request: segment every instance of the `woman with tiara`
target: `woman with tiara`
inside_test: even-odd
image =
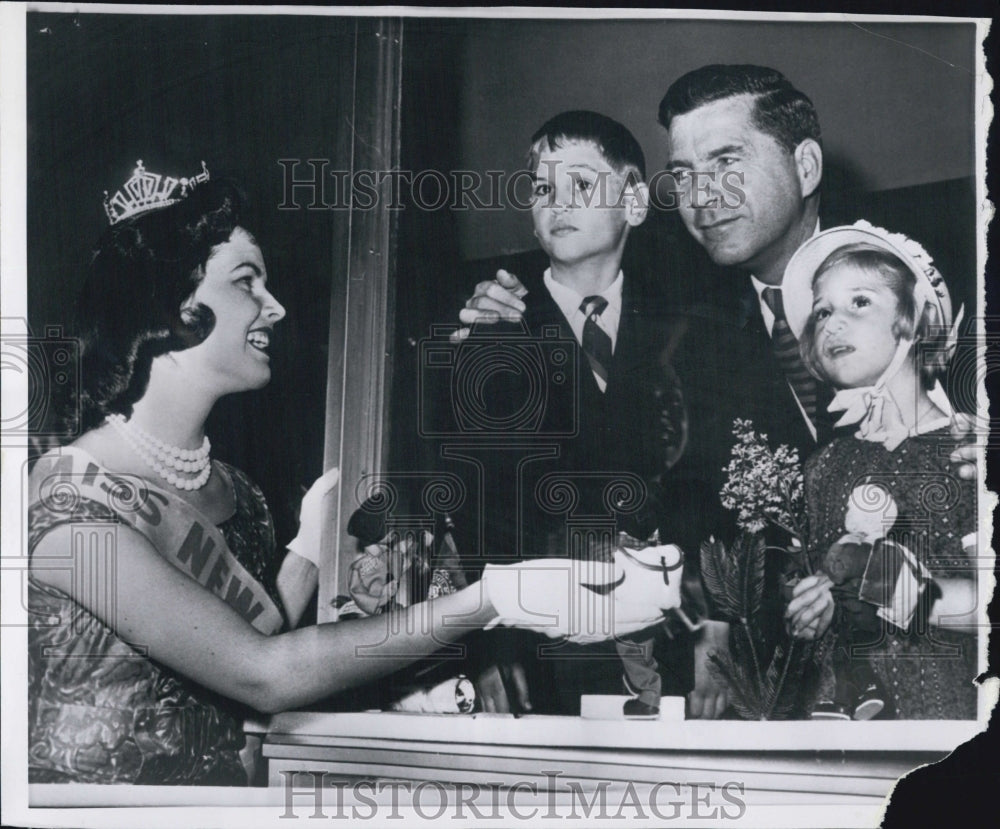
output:
[[[478,585],[406,609],[390,637],[385,616],[293,629],[316,584],[323,493],[335,482],[329,473],[305,496],[299,530],[279,568],[271,517],[260,490],[242,472],[213,458],[204,423],[222,396],[263,387],[270,380],[270,335],[286,312],[269,290],[263,253],[243,223],[243,199],[233,184],[211,179],[206,169],[190,179],[173,179],[147,172],[140,163],[133,178],[105,204],[111,223],[97,244],[77,306],[81,367],[80,393],[71,407],[78,439],[39,458],[29,480],[29,780],[33,782],[247,785],[242,722],[249,714],[296,708],[398,669],[487,623],[531,624],[515,617],[521,591],[551,597],[551,576],[544,567],[517,573],[494,567]],[[632,607],[633,630],[654,613]],[[556,637],[571,632],[564,624],[545,631]]]

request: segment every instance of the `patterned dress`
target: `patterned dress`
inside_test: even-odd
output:
[[[251,710],[204,688],[142,654],[141,645],[132,646],[66,594],[29,577],[29,781],[35,783],[67,782],[202,785],[247,785],[247,774],[239,754],[245,743],[242,722]],[[213,470],[230,478],[235,496],[236,512],[219,526],[231,552],[281,609],[276,583],[275,540],[271,517],[261,491],[240,471],[216,461]],[[83,499],[71,513],[53,512],[37,501],[29,508],[29,555],[47,531],[62,523],[115,521],[114,515],[106,504]]]
[[[809,548],[816,564],[831,545],[844,535],[845,517],[854,488],[875,483],[889,492],[898,507],[898,516],[886,536],[908,547],[935,577],[975,579],[974,563],[963,550],[963,539],[976,529],[976,484],[958,477],[947,460],[954,443],[946,429],[908,438],[891,453],[880,443],[850,437],[837,439],[810,457],[805,466],[805,494],[810,527]],[[861,646],[856,637],[854,654],[866,656],[886,691],[898,719],[975,719],[976,711],[977,640],[976,636],[922,623],[920,610],[907,632],[883,622],[879,632]],[[835,590],[838,614],[858,600]],[[856,598],[858,584],[850,585]]]

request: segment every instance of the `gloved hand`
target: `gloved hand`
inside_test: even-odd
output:
[[[637,631],[658,623],[662,619],[663,610],[679,606],[683,553],[673,544],[635,550],[622,547],[615,550],[613,562],[583,561],[568,559],[538,559],[510,565],[487,565],[482,578],[487,596],[499,615],[488,627],[500,624],[531,630],[555,638],[565,637],[576,643],[598,642]]]
[[[339,468],[333,468],[317,479],[309,489],[303,498],[300,510],[300,519],[299,531],[295,538],[287,544],[288,549],[319,567],[319,561],[323,522],[323,502],[325,497],[339,481]]]

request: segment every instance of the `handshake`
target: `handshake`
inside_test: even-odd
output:
[[[502,625],[518,627],[583,644],[611,639],[655,625],[662,620],[664,610],[680,607],[683,554],[676,545],[659,545],[632,549],[620,545],[614,552],[613,561],[590,561],[558,558],[538,559],[507,565],[486,565],[482,579],[485,592],[498,615],[487,627]]]

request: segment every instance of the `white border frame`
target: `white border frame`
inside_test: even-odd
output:
[[[21,472],[27,453],[5,449],[2,458],[2,511],[4,570],[0,623],[2,627],[4,722],[2,731],[4,822],[9,824],[99,826],[253,825],[288,825],[274,813],[273,792],[249,790],[227,791],[226,807],[208,808],[196,804],[218,803],[221,789],[173,789],[180,807],[92,809],[27,809],[26,754],[27,743],[24,690],[26,673],[26,628],[22,625],[20,578],[11,578],[19,551],[10,547],[22,526]],[[381,16],[584,19],[608,18],[608,11],[558,8],[421,9],[393,6],[333,10],[313,7],[143,6],[44,4],[21,5],[5,2],[0,5],[0,101],[3,110],[0,125],[0,226],[2,233],[0,268],[3,278],[3,334],[24,333],[10,330],[9,319],[26,318],[24,279],[26,259],[25,11],[30,10],[90,13],[181,14],[232,14],[251,13]],[[976,57],[976,100],[980,109],[976,125],[977,202],[981,207],[977,255],[981,292],[986,253],[985,228],[991,213],[985,193],[986,135],[992,112],[988,96],[993,84],[987,73],[981,46],[991,21],[985,19],[976,20],[980,47]],[[778,13],[648,10],[615,10],[609,15],[619,19],[679,19],[776,20],[803,19],[803,15]],[[72,791],[84,801],[146,802],[144,794],[161,803],[165,790],[130,786],[119,801],[113,787],[79,786]],[[954,743],[940,735],[932,742],[944,749],[984,727],[997,698],[998,682],[992,680],[980,695],[980,721],[954,727]],[[816,824],[863,825],[871,819],[870,809],[837,808],[825,811]],[[980,486],[980,550],[989,550],[996,497]],[[27,397],[26,383],[7,374],[2,385],[3,409],[22,411]],[[749,825],[800,825],[808,816],[778,808],[755,813]],[[939,16],[910,18],[893,15],[864,15],[864,22],[970,22],[969,18]],[[808,15],[808,20],[841,22],[858,17],[829,13]],[[994,588],[991,578],[980,578],[980,597],[984,608]],[[884,723],[886,734],[919,728],[912,723]],[[904,751],[905,740],[892,747],[866,740],[869,747]],[[986,337],[984,315],[979,314],[979,337]],[[980,381],[980,407],[987,405],[985,388]],[[985,458],[980,459],[980,481],[985,481]],[[781,727],[768,723],[758,727],[772,730]],[[941,732],[941,724],[934,723],[931,730]],[[412,820],[401,820],[399,825],[413,825]],[[985,639],[980,649],[985,663]]]

